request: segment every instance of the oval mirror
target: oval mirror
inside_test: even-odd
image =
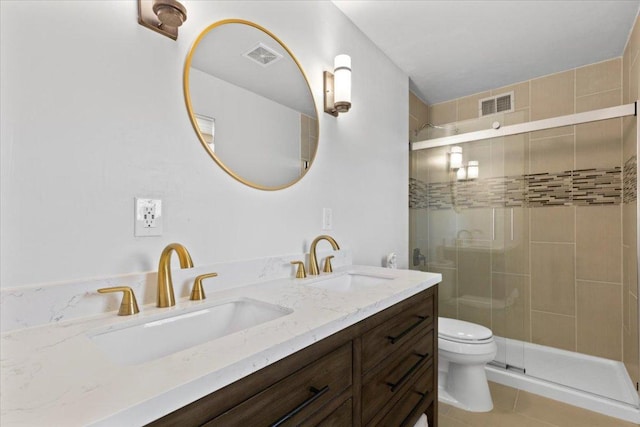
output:
[[[229,174],[244,184],[263,190],[276,190],[288,187],[301,179],[310,167],[316,152],[318,137],[317,111],[307,79],[297,60],[285,45],[271,33],[257,24],[242,20],[233,19],[213,23],[199,35],[187,57],[184,73],[184,90],[188,113],[200,141],[211,157]]]

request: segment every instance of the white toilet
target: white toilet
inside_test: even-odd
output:
[[[449,318],[439,317],[438,330],[438,355],[439,387],[438,385],[439,401],[471,412],[486,412],[492,410],[493,404],[485,371],[485,365],[496,357],[497,348],[491,330],[483,326],[468,322]]]

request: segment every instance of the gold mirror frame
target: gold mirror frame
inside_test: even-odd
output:
[[[277,37],[272,33],[263,27],[253,22],[240,19],[226,19],[211,24],[200,33],[194,42],[187,56],[184,69],[183,80],[183,87],[186,105],[190,120],[197,135],[200,142],[212,159],[228,174],[238,181],[250,187],[262,190],[271,191],[279,190],[290,187],[300,181],[307,173],[314,161],[317,153],[317,148],[319,141],[319,125],[318,121],[319,117],[315,100],[307,77],[299,62],[287,46]],[[189,78],[191,66],[194,54],[201,40],[213,30],[225,24],[242,24],[247,25],[265,33],[278,43],[287,53],[298,68],[307,85],[315,113],[316,125],[315,123],[317,139],[313,152],[309,156],[309,166],[295,179],[281,186],[267,186],[252,182],[244,178],[227,166],[215,153],[210,147],[205,138],[200,130],[192,104],[190,91]]]

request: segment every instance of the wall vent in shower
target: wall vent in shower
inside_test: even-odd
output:
[[[514,112],[514,91],[486,98],[480,99],[479,102],[479,117],[483,117],[488,115],[505,112]]]
[[[256,62],[262,66],[265,67],[281,59],[282,55],[266,45],[262,43],[258,43],[255,47],[245,53],[244,56]]]

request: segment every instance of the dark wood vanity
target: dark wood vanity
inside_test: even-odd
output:
[[[165,416],[149,424],[151,426],[294,426],[363,426],[412,427],[422,413],[426,413],[430,426],[437,426],[437,285],[426,290],[335,334]]]

